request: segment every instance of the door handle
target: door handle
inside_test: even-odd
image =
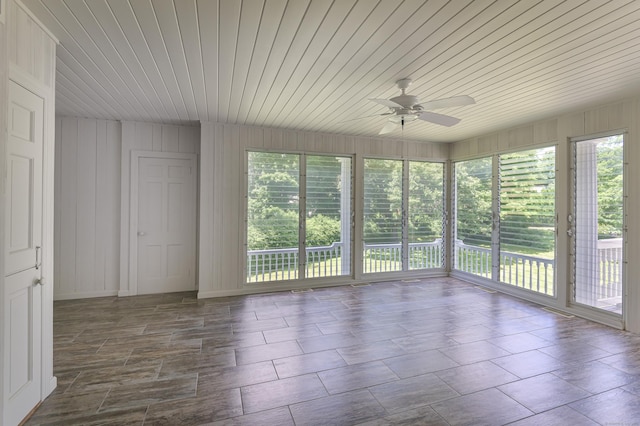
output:
[[[144,236],[147,234],[145,233],[146,232],[141,231],[137,232],[137,235],[140,236]]]
[[[43,286],[46,284],[46,281],[44,277],[42,277],[35,279],[34,284],[34,285],[38,285]]]
[[[37,271],[40,267],[41,266],[41,262],[39,260],[39,254],[41,247],[42,246],[36,246],[35,249],[35,268]]]

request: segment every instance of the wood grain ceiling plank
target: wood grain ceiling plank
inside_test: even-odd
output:
[[[478,41],[482,37],[473,33],[480,32],[490,34],[502,28],[518,15],[522,13],[522,9],[512,8],[513,2],[496,2],[484,9],[464,9],[452,19],[450,25],[442,25],[422,42],[428,42],[427,50],[420,44],[416,46],[414,51],[406,55],[399,64],[403,65],[408,75],[413,77],[415,81],[409,91],[423,100],[427,100],[458,95],[467,94],[467,92],[453,90],[446,84],[439,88],[430,77],[430,74],[440,67],[440,58],[443,54],[452,55],[460,54],[460,49],[467,49],[466,45],[472,40]],[[360,112],[364,116],[380,111],[380,108],[367,102],[368,107]],[[456,72],[451,72],[448,83],[455,81]],[[535,5],[528,1],[526,5]],[[354,128],[354,123],[349,125]]]
[[[255,92],[246,120],[250,123],[254,123],[272,89],[274,83],[282,73],[282,69],[285,63],[287,67],[291,66],[292,59],[298,58],[302,54],[310,39],[317,29],[322,19],[326,14],[332,2],[328,0],[317,0],[311,1],[293,1],[287,4],[275,41]]]
[[[92,74],[85,68],[78,61],[64,46],[60,45],[57,49],[57,58],[73,72],[74,78],[68,75],[70,80],[80,87],[84,86],[83,90],[94,95],[96,99],[105,103],[105,108],[117,115],[122,115],[122,111],[120,108],[120,102],[115,99],[112,92],[110,92],[97,82]]]
[[[118,94],[118,90],[109,79],[96,64],[91,59],[68,31],[64,24],[58,18],[55,14],[66,7],[59,1],[43,3],[40,1],[29,4],[33,11],[42,17],[42,22],[55,33],[60,35],[61,46],[57,48],[58,56],[58,60],[62,60],[59,52],[65,52],[66,57],[72,57],[73,65],[67,64],[81,74],[86,77],[84,81],[88,84],[98,93],[105,93],[105,99],[112,103],[112,105],[117,105],[117,109],[131,113],[134,111],[129,103],[117,96],[117,100],[112,94]],[[77,69],[82,67],[83,71]]]
[[[574,69],[565,69],[545,79],[533,80],[524,88],[516,93],[507,91],[500,93],[486,105],[486,109],[495,109],[499,104],[508,101],[513,105],[524,105],[532,107],[541,102],[561,104],[565,95],[571,96],[571,92],[578,93],[585,90],[593,93],[593,90],[589,90],[590,84],[595,88],[600,82],[604,82],[608,85],[617,84],[616,77],[621,74],[626,78],[630,72],[637,71],[640,66],[640,38],[636,38],[635,46],[636,54],[630,54],[628,49],[610,53],[596,58],[586,58],[582,64],[576,64]],[[576,73],[576,69],[585,71]],[[606,78],[601,77],[606,74]]]
[[[623,27],[618,27],[610,33],[610,37],[600,37],[596,35],[593,41],[577,47],[571,50],[571,54],[549,55],[548,60],[537,63],[523,64],[517,73],[509,75],[500,75],[486,81],[482,87],[494,88],[492,92],[487,92],[485,104],[489,107],[499,107],[503,99],[516,97],[539,84],[553,81],[568,76],[573,79],[579,78],[587,73],[589,79],[609,79],[606,69],[602,69],[602,75],[593,74],[592,70],[598,63],[615,69],[618,62],[615,57],[625,58],[627,60],[632,56],[628,52],[637,52],[640,32],[634,24],[630,24]],[[640,63],[635,65],[640,67]],[[618,40],[627,40],[622,42]]]
[[[140,27],[129,2],[120,0],[108,0],[106,4],[118,27],[122,32],[126,42],[116,44],[117,48],[124,52],[130,50],[144,71],[144,77],[139,77],[148,79],[155,91],[162,100],[163,107],[170,113],[169,117],[181,119],[187,115],[184,112],[181,114],[178,109],[178,105],[174,99],[165,82],[151,51],[148,46],[141,27]]]
[[[80,117],[101,116],[105,116],[116,119],[117,115],[102,103],[97,100],[95,95],[88,87],[83,87],[84,83],[78,84],[78,79],[72,71],[63,64],[59,69],[56,81],[56,91],[59,89],[66,89],[67,97],[74,100],[72,105],[68,105],[66,109],[72,109],[77,111]],[[56,96],[56,102],[59,102]]]
[[[74,116],[81,116],[77,115],[82,111],[79,102],[78,104],[74,95],[69,95],[64,87],[59,93],[56,85],[56,104],[55,102],[56,115],[57,117]]]
[[[176,8],[173,0],[152,0],[152,5],[170,66],[174,75],[183,100],[190,120],[199,120],[199,115],[196,100],[195,90],[193,81],[199,81],[196,77],[198,75],[191,75],[187,60],[186,54],[183,46],[185,42],[179,26]],[[198,43],[200,40],[191,38],[185,41],[188,43]],[[204,99],[201,99],[201,106],[205,103]],[[179,1],[183,3],[189,3],[182,0]],[[195,69],[200,69],[200,67],[195,67]],[[201,89],[198,93],[202,94]]]
[[[241,124],[245,124],[250,109],[258,87],[261,81],[263,73],[274,46],[277,34],[281,24],[287,4],[287,0],[267,0],[262,14],[254,49],[251,56],[251,60],[240,102],[234,121]],[[229,113],[234,114],[235,110]]]
[[[300,84],[285,96],[286,105],[278,108],[278,113],[270,124],[274,126],[284,126],[291,122],[290,118],[301,106],[306,104],[330,84],[337,85],[342,78],[340,74],[347,73],[346,69],[349,63],[359,57],[366,58],[377,43],[369,43],[392,13],[402,4],[401,0],[386,0],[378,3],[358,25],[350,23],[341,27],[352,26],[354,31],[348,35],[339,34],[332,41],[336,46],[327,46],[319,61],[327,65],[323,67],[311,67],[304,79],[304,84]],[[362,3],[358,3],[357,7]]]
[[[129,68],[113,45],[94,14],[83,0],[66,0],[65,2],[74,16],[82,26],[94,44],[104,57],[118,77],[115,81],[121,84],[130,97],[136,102],[133,105],[146,111],[150,120],[158,121],[162,119],[162,115],[156,107],[156,103],[151,101],[149,96],[153,96],[153,92],[148,94],[138,82],[138,76],[134,75]]]
[[[186,121],[196,119],[196,117],[191,117],[187,108],[186,102],[180,89],[176,74],[171,62],[167,48],[163,40],[158,21],[156,17],[154,9],[150,0],[129,0],[129,9],[142,32],[146,48],[150,50],[153,60],[174,103],[180,119]],[[110,2],[112,9],[117,1],[114,0]]]
[[[209,114],[208,115],[207,93],[203,71],[202,42],[200,35],[196,0],[180,0],[173,2],[176,11],[182,47],[184,51],[188,73],[194,95],[197,112],[197,116],[199,120],[208,120]]]
[[[243,2],[232,0],[220,0],[220,15],[225,18],[220,20],[219,25],[220,31],[219,35],[218,62],[218,121],[223,123],[227,122],[231,92],[233,81],[236,55],[240,24],[240,19]]]
[[[373,15],[368,23],[368,32],[362,35],[362,44],[358,47],[358,40],[354,41],[356,53],[343,59],[343,63],[335,74],[326,73],[312,86],[304,93],[302,93],[298,102],[284,120],[295,127],[299,125],[299,120],[304,120],[306,111],[316,106],[325,98],[343,88],[343,84],[356,75],[363,62],[374,56],[389,38],[389,34],[394,34],[397,28],[404,26],[409,18],[415,14],[418,9],[424,3],[416,2],[402,2],[396,10],[390,7],[385,10],[386,5],[394,3],[385,0],[381,7],[381,12],[387,17],[380,25]]]
[[[304,48],[304,52],[299,56],[292,59],[290,68],[284,63],[282,69],[283,73],[282,77],[275,79],[271,99],[268,99],[268,106],[262,110],[257,119],[258,124],[271,126],[275,124],[273,119],[284,107],[292,93],[305,81],[311,69],[324,70],[344,45],[345,41],[349,40],[377,4],[375,1],[359,2],[352,0],[335,2],[324,17],[313,37]],[[309,77],[307,84],[313,85],[315,80]]]
[[[228,122],[236,123],[238,119],[238,113],[243,97],[252,60],[254,54],[260,27],[260,23],[265,9],[265,2],[262,0],[255,0],[251,1],[244,1],[241,9],[237,44],[235,54],[235,59],[228,109]]]
[[[113,48],[117,53],[135,79],[147,98],[154,104],[154,108],[158,111],[161,117],[161,121],[167,120],[177,114],[166,88],[161,84],[154,84],[154,79],[149,75],[148,71],[155,72],[155,68],[146,70],[133,48],[123,29],[110,8],[107,2],[97,1],[86,3],[106,35]]]
[[[537,16],[534,20],[522,24],[517,35],[504,37],[489,47],[479,49],[471,56],[461,53],[457,59],[451,61],[458,70],[458,84],[462,85],[475,93],[474,89],[479,86],[479,82],[490,76],[499,75],[509,75],[511,68],[527,61],[531,61],[562,44],[564,36],[579,37],[573,35],[573,31],[580,31],[589,19],[584,17],[576,19],[574,15],[578,9],[563,9],[559,6],[550,12],[558,16],[550,21],[545,18],[544,14]],[[450,81],[451,68],[447,72],[433,76],[433,82]],[[584,5],[585,9],[578,12],[587,14],[593,12],[594,4]],[[565,52],[570,52],[572,48],[567,48]],[[470,70],[481,70],[481,72]],[[572,12],[570,16],[567,12]],[[460,66],[465,63],[465,67]]]
[[[201,54],[202,52],[202,72],[204,79],[204,84],[207,96],[206,99],[208,116],[205,120],[215,122],[218,118],[218,46],[219,42],[218,38],[219,28],[219,0],[197,0],[196,7],[197,13]]]
[[[88,67],[92,65],[99,70],[98,79],[101,74],[105,77],[104,86],[114,93],[121,104],[123,109],[129,113],[137,113],[146,120],[151,120],[152,116],[142,103],[131,93],[131,89],[115,69],[103,52],[77,18],[62,0],[51,0],[46,3],[47,7],[56,8],[56,17],[63,26],[67,35],[71,38],[73,42],[65,41],[70,50],[82,64]],[[74,46],[72,51],[70,46]],[[87,27],[91,25],[88,22]]]
[[[409,77],[404,65],[411,62],[411,58],[424,55],[428,50],[431,43],[426,41],[421,44],[421,49],[415,49],[416,43],[420,40],[426,40],[440,28],[462,14],[469,17],[475,15],[486,6],[481,2],[445,2],[440,4],[440,8],[430,7],[421,9],[418,13],[413,15],[405,26],[406,30],[397,32],[398,36],[391,39],[374,55],[363,63],[362,71],[356,73],[348,79],[347,89],[343,94],[335,93],[328,97],[314,110],[314,115],[323,119],[318,123],[306,123],[301,127],[306,130],[320,130],[326,127],[331,123],[342,121],[345,114],[358,106],[366,108],[375,108],[384,113],[375,104],[365,99],[375,97],[387,98],[399,94],[394,82],[400,78]],[[340,102],[340,99],[349,99],[349,102]],[[364,72],[367,68],[371,72]]]

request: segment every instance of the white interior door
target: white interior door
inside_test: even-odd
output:
[[[41,400],[41,290],[40,251],[42,236],[42,172],[44,100],[14,82],[10,82],[9,90],[7,165],[5,221],[5,259],[6,271],[4,291],[4,317],[1,322],[4,329],[4,367],[8,380],[4,382],[7,407],[6,418],[7,424],[18,424]]]
[[[195,159],[139,157],[138,162],[138,178],[137,227],[137,269],[137,284],[138,294],[160,293],[195,290],[196,207],[196,164]]]

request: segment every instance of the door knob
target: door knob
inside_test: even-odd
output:
[[[147,234],[145,233],[146,232],[141,231],[137,232],[137,235],[140,236],[144,236]]]
[[[37,278],[34,282],[34,285],[38,285],[43,286],[46,284],[46,281],[44,277],[39,277],[41,278]]]

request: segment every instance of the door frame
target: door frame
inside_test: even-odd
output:
[[[141,158],[174,159],[189,160],[194,170],[195,184],[194,192],[196,205],[194,206],[196,213],[195,221],[196,231],[196,239],[194,247],[194,274],[197,270],[198,248],[198,175],[198,163],[196,154],[132,150],[131,155],[130,196],[129,211],[129,225],[128,229],[129,245],[129,290],[128,295],[138,295],[138,239],[137,235],[138,223],[138,209],[139,197],[138,193],[139,177],[139,161]],[[198,286],[197,273],[195,277],[196,289]]]
[[[568,162],[569,166],[567,170],[569,175],[568,186],[569,198],[568,213],[571,218],[568,222],[567,229],[573,234],[568,237],[566,293],[566,306],[584,318],[625,330],[629,321],[627,272],[628,258],[628,232],[629,162],[628,164],[630,140],[628,129],[625,128],[568,138],[567,151],[569,155]],[[575,281],[574,270],[574,255],[571,248],[575,243],[575,206],[576,198],[574,176],[576,165],[574,155],[576,144],[581,142],[614,136],[622,135],[623,139],[623,213],[621,278],[622,282],[622,314],[616,314],[587,305],[573,301],[574,295],[573,285]]]

